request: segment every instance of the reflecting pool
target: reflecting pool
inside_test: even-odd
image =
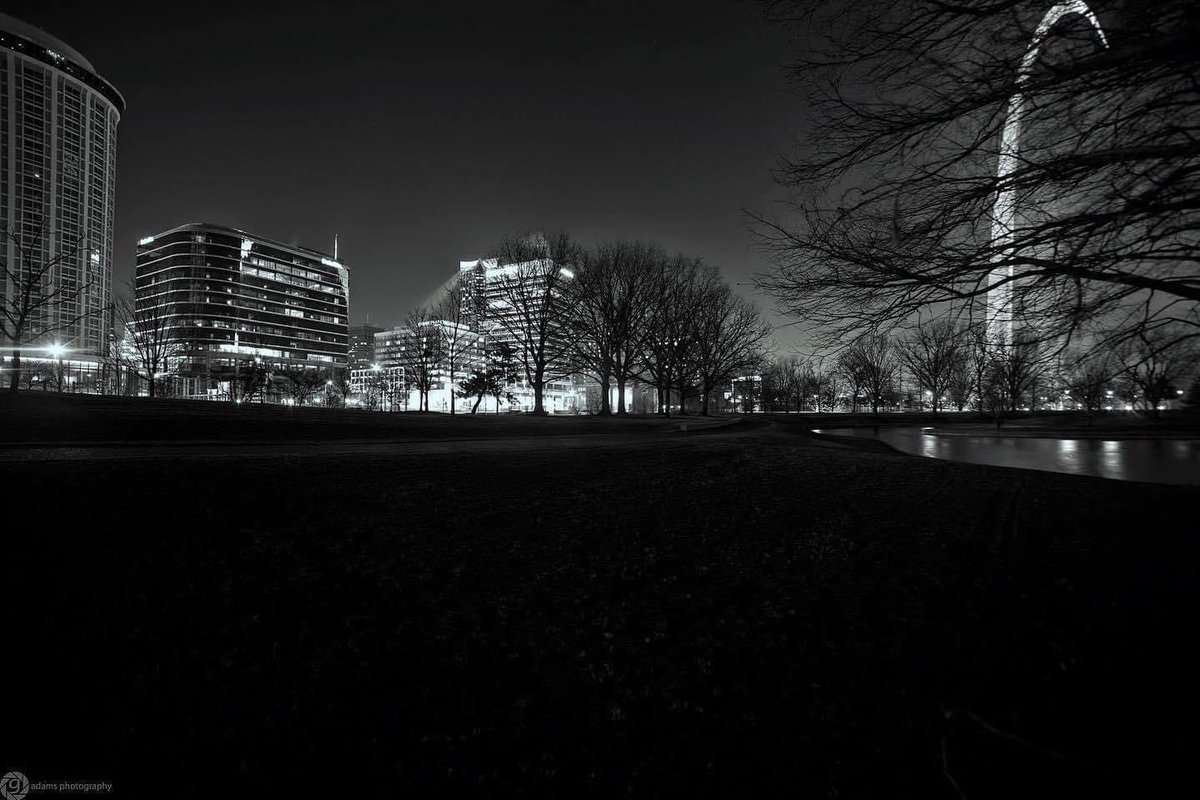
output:
[[[836,435],[853,435],[877,438],[904,452],[930,457],[974,463],[1097,476],[1114,479],[1163,483],[1200,485],[1200,439],[1065,439],[973,434],[931,433],[919,427],[881,427],[875,428],[821,428],[819,432]]]

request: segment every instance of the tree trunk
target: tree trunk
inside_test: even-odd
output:
[[[620,415],[626,415],[628,412],[625,402],[625,393],[626,381],[624,377],[618,377],[617,382],[618,393],[617,414]]]
[[[18,391],[21,372],[20,350],[14,346],[12,352],[11,372],[10,383],[10,391],[14,392]]]
[[[545,368],[544,364],[539,364],[535,370],[533,390],[534,392],[534,408],[532,412],[535,415],[546,415],[544,404],[544,382],[543,380]]]
[[[685,397],[686,399],[686,384],[680,382],[679,387],[679,403],[680,407],[679,414],[681,416],[687,415]]]
[[[611,384],[610,379],[608,374],[603,374],[600,380],[600,385],[601,399],[599,413],[601,416],[611,415],[612,411],[609,393],[610,395]]]
[[[471,410],[471,415],[475,415],[481,403],[483,398],[483,394],[482,393],[478,395],[476,400]]]
[[[710,390],[702,389],[700,397],[700,416],[709,416],[709,398]]]

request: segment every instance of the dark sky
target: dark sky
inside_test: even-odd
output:
[[[765,208],[780,195],[769,172],[789,145],[798,113],[777,66],[787,57],[782,32],[762,24],[750,2],[468,2],[156,3],[39,1],[6,3],[6,11],[55,35],[80,51],[124,94],[129,105],[118,132],[117,285],[130,277],[137,238],[192,220],[218,223],[329,252],[336,232],[351,275],[352,319],[392,325],[457,270],[458,260],[481,256],[505,230],[563,226],[587,244],[602,238],[643,238],[702,257],[721,267],[730,283],[747,282],[765,265],[747,233],[742,208]]]

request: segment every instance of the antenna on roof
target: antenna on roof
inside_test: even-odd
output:
[[[338,260],[338,238],[335,233],[334,252],[334,260]]]

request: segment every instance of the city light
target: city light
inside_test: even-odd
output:
[[[64,354],[68,350],[61,343],[55,342],[47,348],[47,352],[52,358],[61,359]]]
[[[138,240],[138,245],[143,246],[151,243],[155,240],[155,236],[147,236]]]

